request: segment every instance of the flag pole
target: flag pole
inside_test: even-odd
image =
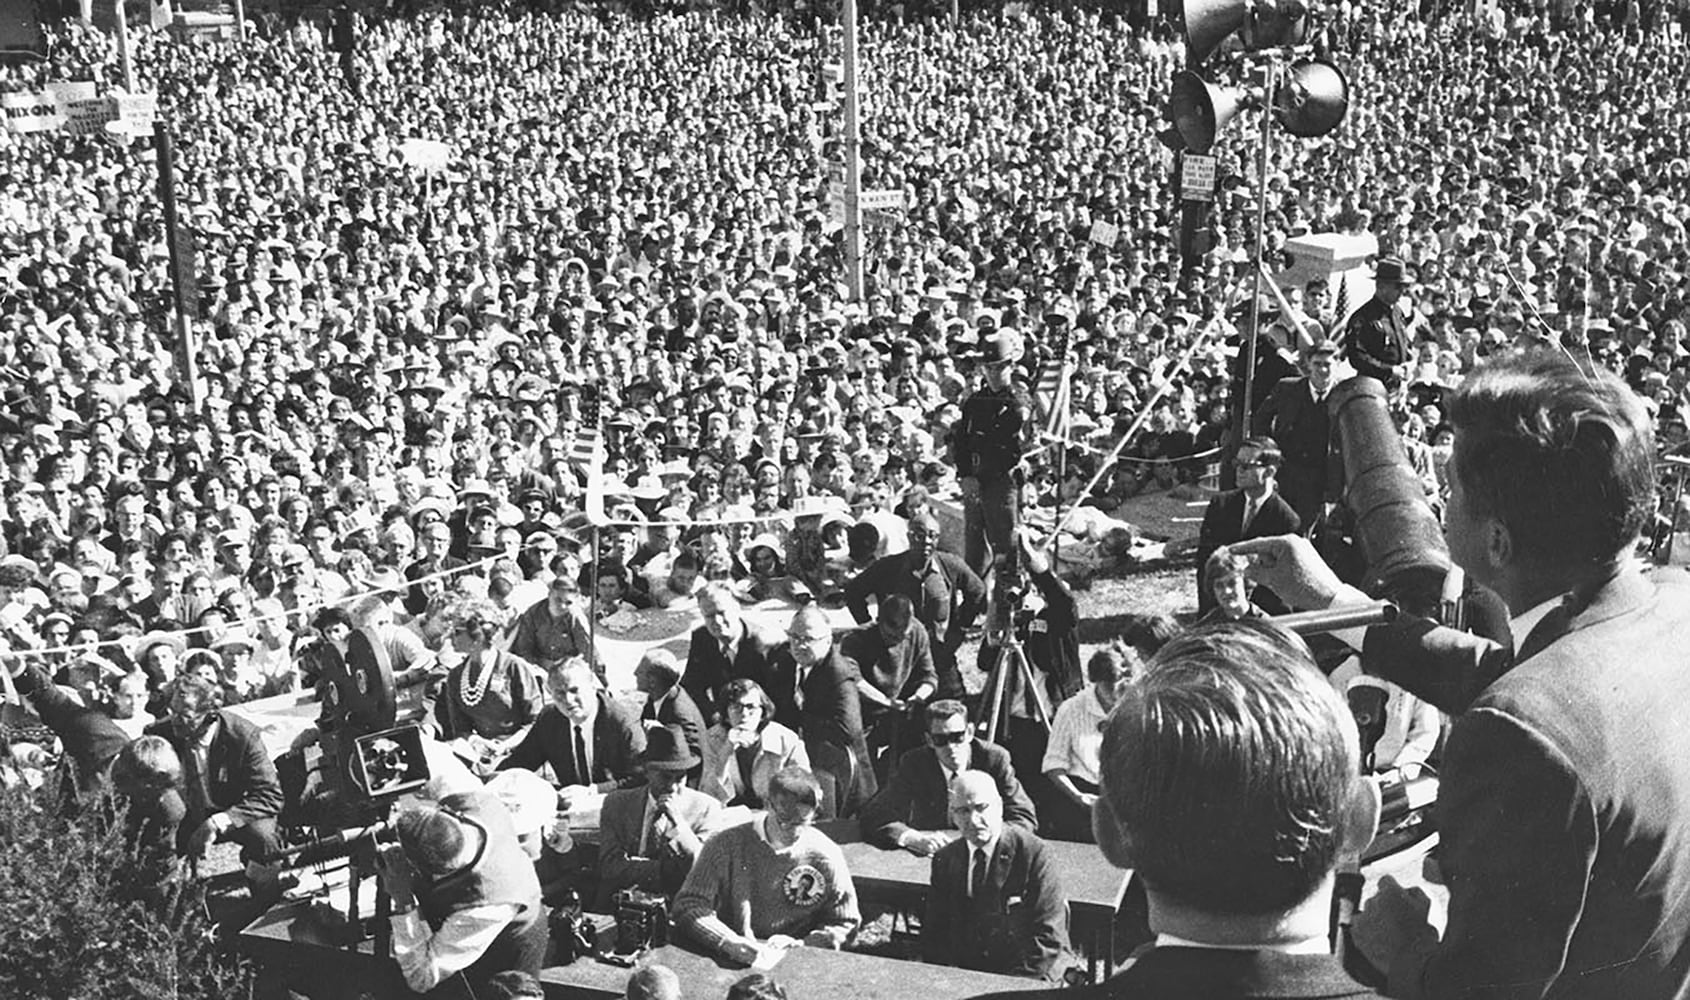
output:
[[[1175,377],[1186,367],[1199,348],[1205,346],[1213,332],[1215,322],[1211,319],[1210,327],[1194,339],[1176,364],[1168,370],[1166,378],[1163,383],[1144,404],[1132,422],[1097,468],[1066,515],[1057,522],[1052,531],[1053,537],[1059,534],[1074,511],[1078,509],[1082,498],[1088,496],[1146,421],[1158,402],[1172,389]]]

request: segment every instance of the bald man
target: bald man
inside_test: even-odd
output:
[[[925,919],[922,925],[922,953],[925,961],[994,973],[1053,980],[1059,975],[1068,945],[1066,905],[1059,877],[1039,837],[1022,828],[1004,824],[1003,801],[995,779],[987,773],[972,770],[959,773],[949,792],[949,813],[961,836],[934,855]]]

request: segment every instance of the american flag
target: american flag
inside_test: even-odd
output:
[[[588,384],[581,389],[579,423],[569,453],[569,460],[582,470],[586,483],[584,507],[590,521],[597,523],[604,518],[604,447],[602,439],[602,412],[599,386]]]
[[[1337,291],[1334,316],[1334,326],[1340,329],[1348,317],[1349,309],[1347,279],[1347,274],[1340,274],[1340,283]]]
[[[569,453],[569,458],[574,464],[590,473],[602,467],[602,410],[598,386],[588,385],[581,389],[579,422]]]
[[[1053,354],[1040,365],[1034,391],[1035,398],[1045,410],[1045,435],[1058,441],[1066,441],[1070,428],[1071,396],[1069,358],[1069,328],[1065,325],[1052,344]]]

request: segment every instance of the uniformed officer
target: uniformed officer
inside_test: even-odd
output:
[[[1406,321],[1398,307],[1404,291],[1413,281],[1402,261],[1395,258],[1384,258],[1377,263],[1375,275],[1376,294],[1353,314],[1346,325],[1342,342],[1347,358],[1358,374],[1377,378],[1391,390],[1402,383],[1403,364],[1412,357]]]
[[[1030,398],[1025,389],[1013,383],[1014,368],[1023,351],[1022,337],[1013,329],[1003,328],[980,341],[986,386],[972,393],[962,404],[962,413],[952,434],[952,452],[963,493],[965,544],[964,558],[972,569],[983,574],[990,564],[988,553],[1007,554],[1012,550],[1012,533],[1018,521],[1018,496],[1022,470],[1019,464],[1032,428]]]

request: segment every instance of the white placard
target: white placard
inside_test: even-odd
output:
[[[1213,201],[1216,184],[1217,162],[1215,156],[1186,153],[1182,160],[1181,183],[1181,198],[1188,200]]]
[[[904,207],[905,201],[904,191],[895,189],[863,190],[859,195],[859,207],[863,210],[888,209],[900,209]]]
[[[47,84],[45,90],[59,106],[63,119],[61,130],[70,134],[95,134],[103,131],[105,124],[110,118],[111,109],[109,101],[99,95],[97,86],[93,81]]]
[[[1100,220],[1093,223],[1089,236],[1089,242],[1096,245],[1113,248],[1119,239],[1119,225],[1105,221]]]
[[[3,113],[7,129],[15,133],[29,133],[51,131],[62,126],[64,119],[60,105],[50,95],[37,92],[17,92],[0,95],[0,109]]]

